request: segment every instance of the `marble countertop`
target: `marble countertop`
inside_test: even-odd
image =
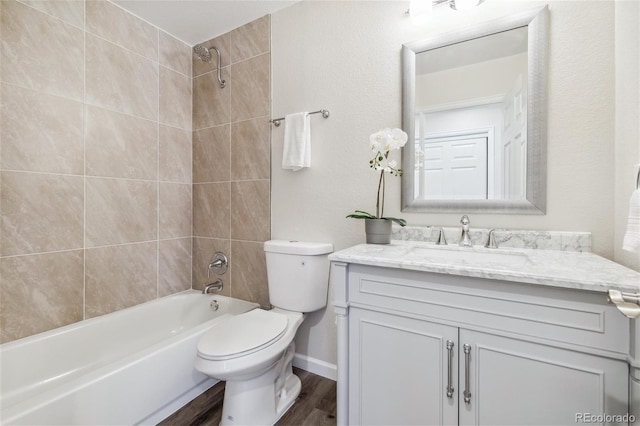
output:
[[[482,246],[460,247],[456,245],[438,246],[432,243],[394,240],[388,245],[361,244],[331,254],[328,260],[382,267],[404,269],[517,282],[592,291],[603,292],[614,289],[626,292],[640,292],[640,273],[592,253],[534,249],[514,248],[487,249]]]

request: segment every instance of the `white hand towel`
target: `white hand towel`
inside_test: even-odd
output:
[[[288,169],[297,171],[304,167],[310,167],[311,140],[310,139],[310,121],[308,112],[290,114],[285,116],[284,144],[282,165],[283,169]]]
[[[640,188],[633,191],[630,201],[629,210],[629,214],[626,232],[623,241],[623,250],[639,253],[640,251]]]

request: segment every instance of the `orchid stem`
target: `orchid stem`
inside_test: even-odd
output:
[[[386,184],[384,176],[384,171],[382,171],[382,204],[381,208],[380,217],[383,217],[384,215],[385,194],[385,190]]]

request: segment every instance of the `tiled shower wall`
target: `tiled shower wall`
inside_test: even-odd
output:
[[[192,187],[192,76],[190,47],[106,1],[28,1],[2,0],[1,5],[1,55],[0,60],[1,110],[0,207],[2,218],[0,241],[0,342],[5,342],[144,302],[191,287]],[[240,194],[245,194],[268,180],[241,186]]]
[[[268,121],[270,116],[270,17],[266,16],[204,43],[207,47],[214,46],[220,50],[222,61],[222,77],[227,83],[226,88],[220,88],[217,81],[215,51],[212,66],[194,58],[193,68],[193,287],[200,289],[208,282],[212,282],[216,277],[207,278],[207,266],[214,252],[222,251],[230,258],[230,271],[221,277],[225,285],[223,294],[259,303],[266,307],[269,302],[263,242],[270,238],[270,130]]]

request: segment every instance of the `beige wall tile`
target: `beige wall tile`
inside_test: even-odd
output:
[[[83,105],[79,102],[41,93],[2,83],[1,91],[2,105],[0,111],[1,144],[2,156],[1,165],[2,169],[75,174],[83,174],[84,168],[83,119]]]
[[[81,101],[83,97],[84,73],[83,63],[84,47],[84,35],[82,30],[13,0],[4,0],[0,22],[2,29],[1,35],[0,70],[3,81],[47,93]]]
[[[157,28],[147,23],[121,8],[108,1],[100,0],[90,0],[86,2],[86,31],[96,35],[116,44],[131,50],[154,61],[158,62],[158,32]]]
[[[162,125],[160,125],[159,150],[159,180],[164,181],[187,183],[191,183],[192,179],[192,132],[190,131]]]
[[[182,291],[187,290],[191,288],[191,264],[192,260],[191,251],[192,237],[179,239],[159,241],[159,263],[158,268],[159,272],[158,281],[158,296],[162,297]]]
[[[231,74],[232,84],[230,85],[231,93],[231,120],[232,122],[269,115],[270,107],[270,54],[267,53],[239,63],[235,64],[231,66]]]
[[[224,125],[195,131],[193,138],[193,182],[218,182],[230,180],[230,125]]]
[[[227,83],[225,88],[220,88],[217,78],[216,73],[210,73],[194,78],[193,83],[193,129],[196,130],[219,125],[229,123],[230,111],[230,97],[232,82],[230,81],[229,68],[223,68],[222,77]]]
[[[231,248],[229,239],[216,239],[193,237],[193,244],[192,279],[192,285],[194,289],[203,290],[205,285],[214,281],[218,278],[222,279],[224,284],[223,289],[219,294],[227,296],[231,296],[231,275],[229,270],[223,276],[218,276],[212,272],[210,277],[207,277],[207,269],[215,252],[222,252],[228,257],[230,266],[233,262],[231,255]]]
[[[160,86],[159,93],[160,99],[159,104],[160,114],[159,112],[160,123],[188,130],[192,128],[192,93],[191,89],[192,79],[189,77],[168,69],[164,67],[160,67]]]
[[[235,29],[230,32],[231,59],[232,64],[270,51],[270,16],[267,15]]]
[[[34,8],[57,17],[70,24],[84,29],[84,15],[85,9],[84,0],[19,0],[22,2]]]
[[[86,101],[90,104],[152,120],[157,120],[158,112],[158,68],[157,63],[100,39],[87,34],[86,39],[87,52],[86,59],[87,74],[86,89]]]
[[[193,184],[193,236],[216,238],[230,238],[230,183],[206,183],[206,184]]]
[[[86,175],[139,179],[157,179],[157,166],[158,128],[155,122],[91,106],[86,106],[85,142],[86,146]]]
[[[82,320],[83,316],[83,291],[84,287],[83,264],[83,250],[70,251],[4,258],[0,259],[0,274],[2,278],[0,285],[0,344],[42,332]]]
[[[255,180],[249,181],[231,182],[231,239],[257,241],[265,241],[269,239],[270,231],[270,184],[269,180]]]
[[[237,241],[231,240],[231,252],[234,260],[231,266],[231,278],[232,282],[231,297],[258,303],[264,307],[270,306],[268,290],[266,266],[266,260],[263,248],[263,243]]]
[[[157,241],[145,243],[130,244],[90,249],[85,250],[85,317],[89,318],[105,314],[139,304],[156,298],[157,292]]]
[[[231,159],[231,180],[259,179],[270,179],[270,131],[268,119],[262,118],[243,121],[232,124]]]
[[[85,227],[86,241],[86,247],[90,247],[155,240],[157,236],[157,184],[153,182],[105,178],[96,178],[86,177],[86,223]]]
[[[159,35],[159,64],[181,73],[190,77],[192,77],[192,73],[191,69],[192,65],[192,48],[183,42],[160,30]]]
[[[200,44],[208,48],[215,47],[220,51],[221,57],[221,65],[223,68],[231,64],[230,48],[230,36],[228,32],[222,35],[207,41]],[[209,63],[203,61],[194,55],[192,59],[193,77],[198,76],[217,69],[217,59],[215,51],[211,51],[211,62]]]
[[[163,183],[159,183],[159,237],[162,239],[171,238],[190,237],[192,233],[192,209],[191,184],[185,184]]]
[[[52,251],[83,248],[83,177],[20,172],[2,172],[0,196],[0,210],[2,214],[2,225],[0,233],[2,256]]]

